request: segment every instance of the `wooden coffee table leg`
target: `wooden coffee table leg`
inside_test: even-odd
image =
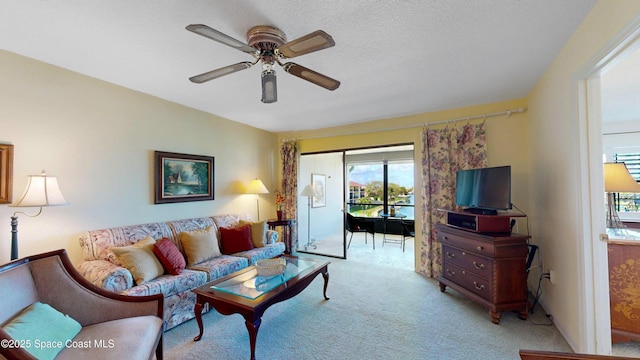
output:
[[[324,284],[323,295],[325,299],[325,300],[329,300],[329,299],[326,294],[327,286],[328,288],[329,275],[328,268],[325,267],[324,271],[322,273],[324,280]]]
[[[202,316],[203,304],[198,301],[195,305],[194,310],[194,311],[199,328],[199,333],[194,339],[194,341],[198,341],[202,338],[203,334],[203,325]]]
[[[251,354],[251,360],[255,360],[255,349],[256,345],[257,335],[261,322],[261,318],[259,318],[254,321],[253,322],[247,319],[245,322],[249,335],[250,340]]]

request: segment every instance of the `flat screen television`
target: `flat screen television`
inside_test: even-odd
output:
[[[511,201],[511,166],[500,166],[466,170],[458,170],[456,176],[456,205],[464,208],[464,211],[479,214],[497,214],[497,210],[508,210],[512,208]]]

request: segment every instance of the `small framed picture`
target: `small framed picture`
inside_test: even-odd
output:
[[[195,201],[214,200],[214,157],[184,154],[155,151],[155,204]]]
[[[14,146],[9,144],[0,144],[0,204],[6,204],[12,202],[12,184],[13,156],[13,150]]]
[[[314,190],[315,194],[312,198],[312,208],[322,207],[326,206],[326,175],[322,174],[312,174],[311,185]]]

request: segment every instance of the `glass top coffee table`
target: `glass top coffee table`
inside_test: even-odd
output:
[[[249,333],[251,350],[251,359],[255,359],[255,348],[258,331],[264,311],[272,305],[290,298],[302,292],[318,275],[322,274],[324,281],[323,295],[325,300],[330,300],[326,295],[329,277],[328,267],[330,263],[284,255],[286,266],[283,274],[269,277],[258,276],[256,267],[252,266],[206,284],[193,290],[197,297],[194,310],[199,328],[199,334],[193,339],[198,342],[202,337],[203,333],[202,310],[205,304],[209,304],[221,314],[228,315],[239,313],[244,317],[246,326]]]

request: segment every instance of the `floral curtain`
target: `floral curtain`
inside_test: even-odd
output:
[[[282,209],[284,219],[297,219],[297,200],[298,154],[298,147],[296,141],[285,141],[281,147],[282,173],[282,182],[281,187],[283,199]],[[292,228],[292,249],[297,249],[297,225]]]
[[[445,222],[445,214],[437,209],[453,209],[455,204],[455,175],[458,169],[478,168],[487,166],[486,136],[485,122],[480,124],[469,124],[438,129],[424,128],[422,134],[422,242],[422,250],[420,256],[419,272],[427,276],[435,278],[441,274],[441,247],[436,238],[433,224]]]

